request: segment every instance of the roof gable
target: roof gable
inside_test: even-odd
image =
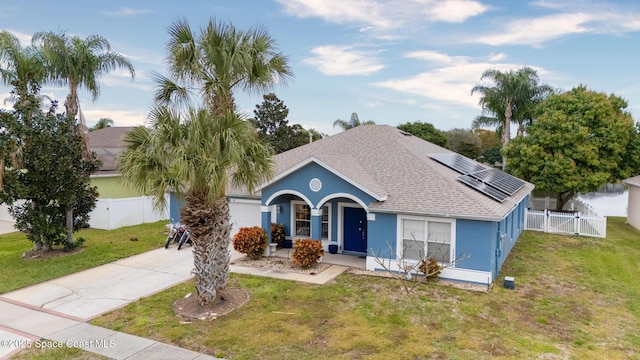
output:
[[[373,180],[368,178],[365,170],[356,162],[349,161],[351,169],[340,166],[343,171],[340,171],[317,158],[313,156],[302,161],[290,168],[280,173],[257,189],[261,190],[268,186],[277,182],[282,179],[295,173],[302,168],[312,163],[315,163],[360,190],[369,195],[378,201],[386,201],[387,195],[375,192],[384,190],[376,184]],[[358,173],[357,177],[372,186],[368,187],[355,180],[344,173],[345,170],[351,173]],[[341,159],[331,159],[331,163],[339,165]]]

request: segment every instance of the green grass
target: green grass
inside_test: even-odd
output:
[[[272,279],[232,274],[229,286],[245,288],[252,296],[248,303],[226,316],[210,322],[182,323],[172,312],[172,302],[195,290],[192,280],[93,320],[93,324],[173,344],[199,352],[230,359],[518,359],[526,358],[609,359],[640,358],[640,253],[640,233],[625,224],[623,218],[608,218],[608,239],[564,236],[526,231],[509,256],[493,289],[488,294],[432,284],[422,286],[410,295],[404,295],[399,284],[390,279],[344,274],[328,285],[316,286]],[[40,357],[27,353],[24,358],[60,358],[87,359],[88,354],[67,349],[50,357]],[[513,291],[500,287],[504,275],[515,276],[517,289]]]
[[[251,299],[245,306],[222,318],[210,322],[180,323],[171,310],[172,302],[195,289],[191,281],[113,312],[95,320],[93,324],[154,339],[208,354],[231,359],[418,359],[426,358],[445,359],[597,358],[616,359],[640,358],[640,259],[640,233],[624,223],[624,218],[609,218],[608,239],[564,236],[526,231],[509,257],[493,289],[487,294],[432,284],[423,286],[408,296],[404,295],[399,284],[390,279],[343,274],[330,284],[319,286],[232,274],[229,286],[243,287],[251,293]],[[514,292],[500,287],[504,275],[515,276],[517,288]]]
[[[23,253],[33,248],[32,243],[27,239],[25,234],[18,232],[0,235],[0,290],[0,294],[13,290],[97,266],[163,246],[166,238],[166,221],[121,228],[109,231],[93,229],[85,229],[75,234],[76,238],[80,236],[86,240],[83,246],[83,251],[69,255],[45,259],[26,260],[21,257]],[[135,237],[139,241],[130,241]]]

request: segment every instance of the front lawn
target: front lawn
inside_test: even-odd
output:
[[[252,298],[245,306],[226,316],[210,322],[183,323],[171,311],[172,302],[195,289],[190,281],[94,320],[93,324],[173,344],[196,351],[230,359],[389,359],[574,358],[628,359],[640,357],[640,248],[640,233],[625,224],[623,218],[609,218],[607,239],[555,235],[529,231],[524,234],[510,255],[494,288],[489,293],[475,292],[437,285],[426,285],[406,297],[397,283],[390,279],[344,274],[330,284],[317,286],[250,276],[232,275],[229,286],[242,286],[250,292]],[[516,277],[516,291],[501,288],[501,280],[506,275]]]
[[[164,241],[166,237],[166,228],[167,220],[153,223],[121,228],[109,231],[93,229],[84,229],[74,235],[75,238],[82,237],[86,240],[83,246],[83,251],[77,253],[59,257],[44,259],[25,260],[21,257],[23,253],[33,248],[33,244],[27,239],[25,234],[18,232],[0,235],[0,290],[0,294],[93,267],[164,246]]]

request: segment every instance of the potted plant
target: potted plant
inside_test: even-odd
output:
[[[271,243],[277,243],[279,248],[280,247],[284,247],[285,237],[285,229],[284,224],[281,224],[271,223]]]

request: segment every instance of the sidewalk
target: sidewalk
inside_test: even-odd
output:
[[[90,320],[103,314],[186,281],[192,277],[193,257],[190,248],[179,251],[174,247],[167,249],[161,248],[18,290],[0,295],[0,359],[8,358],[25,346],[54,346],[61,343],[115,359],[216,359],[210,356],[147,339],[87,324]],[[307,275],[231,265],[230,270],[234,272],[318,284],[326,283],[349,268],[346,266],[335,265],[316,275]],[[231,250],[232,261],[244,255]],[[50,339],[45,342],[38,339]]]

